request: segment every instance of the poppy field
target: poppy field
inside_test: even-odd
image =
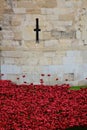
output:
[[[0,80],[0,130],[65,130],[69,128],[70,127],[78,126],[82,126],[87,127],[87,88],[82,88],[78,90],[74,90],[70,89],[72,87],[68,84],[56,85],[50,86],[52,85],[44,85],[42,84],[38,85],[34,85],[33,83],[26,85],[28,84],[22,84],[18,85],[14,83],[9,80]]]

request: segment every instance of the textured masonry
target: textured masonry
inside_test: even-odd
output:
[[[54,84],[58,82],[55,79],[58,77],[59,79],[58,83],[69,83],[74,85],[78,85],[87,84],[86,80],[85,79],[87,76],[87,0],[0,0],[1,4],[0,5],[0,55],[1,73],[5,73],[2,79],[10,79],[14,81],[15,82],[22,83],[25,81],[22,77],[23,74],[27,75],[25,80],[29,83],[31,82],[38,83],[39,83],[39,79],[41,78],[40,74],[43,73],[47,75],[49,72],[52,76],[49,78],[45,76],[44,80],[46,84]],[[39,34],[40,41],[37,45],[35,39],[35,34],[34,29],[36,25],[35,20],[37,18],[39,18],[39,25],[41,30]],[[16,81],[17,77],[21,77],[19,81]]]

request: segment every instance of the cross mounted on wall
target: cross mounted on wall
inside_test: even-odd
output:
[[[2,31],[2,27],[0,27],[0,31]]]
[[[39,43],[39,31],[41,31],[41,29],[39,29],[39,20],[40,19],[36,18],[36,28],[33,30],[36,31],[36,42]]]

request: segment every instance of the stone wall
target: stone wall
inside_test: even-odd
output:
[[[57,76],[59,79],[58,83],[69,83],[72,85],[78,85],[87,84],[87,82],[85,79],[87,76],[87,0],[1,0],[0,9],[0,53],[1,69],[1,73],[5,75],[1,78],[4,79],[10,79],[14,81],[15,82],[23,83],[25,81],[24,80],[21,75],[26,75],[26,79],[25,79],[28,83],[32,82],[37,83],[39,83],[39,79],[41,78],[41,73],[45,74],[44,80],[46,84],[56,84],[56,80]],[[39,26],[41,30],[39,33],[39,37],[40,39],[39,43],[36,43],[36,35],[34,30],[36,26],[36,18],[40,19],[39,20]],[[46,75],[50,73],[51,75],[50,80],[48,76]],[[21,78],[19,79],[21,80],[17,81],[17,77]]]

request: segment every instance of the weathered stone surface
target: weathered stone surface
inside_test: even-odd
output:
[[[36,3],[37,2],[28,1],[24,0],[22,1],[17,1],[17,8],[23,8],[32,9],[36,7],[37,8],[38,7]]]
[[[79,87],[80,86],[85,85],[87,85],[87,80],[82,80],[78,82]]]
[[[46,47],[49,47],[58,46],[58,41],[56,40],[46,40],[44,43],[45,48]]]
[[[13,65],[7,65],[5,64],[1,66],[2,73],[7,74],[19,74],[21,72],[21,68],[19,66]]]
[[[74,73],[65,73],[63,79],[65,81],[73,81],[74,79]]]
[[[41,9],[36,8],[38,9],[35,8],[33,9],[26,9],[26,13],[33,14],[41,14]]]
[[[24,8],[13,8],[13,12],[16,14],[25,14],[26,13],[26,9]]]
[[[22,38],[22,33],[20,32],[14,32],[14,40],[21,40]]]
[[[53,8],[57,6],[57,1],[55,0],[49,0],[51,1],[47,0],[42,1],[44,0],[36,0],[37,5],[42,8]]]
[[[43,56],[44,54],[44,57],[55,57],[55,52],[44,52]]]
[[[74,38],[75,40],[76,36],[76,32],[74,31],[70,31],[66,32],[64,31],[52,30],[51,32],[51,36],[56,38],[57,39],[70,39]]]
[[[14,33],[11,31],[5,31],[4,29],[3,34],[3,38],[7,40],[12,40],[14,36]]]
[[[62,57],[58,56],[57,56],[53,58],[52,63],[54,65],[62,65],[63,64],[63,60]]]
[[[74,13],[68,13],[70,14],[65,14],[59,15],[59,20],[65,21],[69,21],[72,20],[72,22],[75,18]]]

